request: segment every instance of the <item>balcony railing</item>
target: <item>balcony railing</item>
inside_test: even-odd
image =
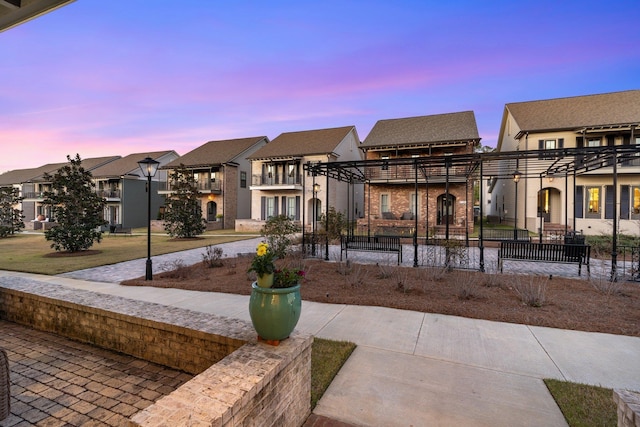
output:
[[[199,182],[195,183],[195,187],[198,191],[205,192],[218,192],[222,191],[222,180],[218,179],[214,182],[209,182],[207,183],[203,182]],[[173,183],[166,181],[159,181],[159,191],[173,191]]]
[[[102,189],[102,190],[99,189],[95,191],[97,195],[104,198],[120,198],[121,196],[121,191],[118,189],[114,190],[112,189],[106,190]]]
[[[365,175],[368,179],[373,181],[378,180],[400,180],[411,181],[415,180],[416,171],[413,165],[390,165],[388,166],[375,166],[367,167],[365,171]],[[446,177],[447,173],[446,167],[436,166],[420,166],[418,172],[418,180],[424,179],[424,174],[428,177]],[[464,166],[451,166],[449,169],[449,178],[453,181],[455,177],[466,176],[467,168]]]
[[[302,175],[298,174],[290,175],[273,175],[263,174],[259,175],[252,175],[252,186],[260,186],[262,185],[266,186],[281,185],[302,185]]]
[[[24,192],[22,196],[26,199],[44,199],[44,192]]]

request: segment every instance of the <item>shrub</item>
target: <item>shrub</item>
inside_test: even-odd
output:
[[[534,276],[525,276],[519,275],[514,277],[513,289],[524,304],[533,307],[542,307],[545,302],[546,292],[548,281],[548,277]]]
[[[223,249],[219,247],[215,247],[212,245],[207,245],[205,254],[202,255],[203,259],[203,263],[209,268],[223,267],[222,257],[223,253]]]
[[[292,244],[292,239],[295,233],[299,232],[299,228],[292,219],[285,215],[278,215],[268,219],[261,231],[262,236],[265,237],[270,248],[277,258],[285,258]]]

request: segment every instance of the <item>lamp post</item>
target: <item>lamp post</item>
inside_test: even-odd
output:
[[[143,174],[147,179],[147,186],[146,190],[148,195],[148,208],[147,223],[148,227],[147,234],[147,256],[145,280],[152,280],[152,271],[151,248],[151,179],[156,173],[160,162],[157,161],[147,156],[146,158],[138,162],[138,164]]]
[[[518,183],[521,177],[521,173],[517,170],[513,172],[513,180],[515,184],[515,188],[514,217],[514,240],[517,240],[517,225],[518,203]]]
[[[320,190],[320,186],[318,183],[314,183],[312,188],[313,190],[313,209],[312,216],[313,214],[312,221],[312,235],[313,233],[312,242],[312,256],[316,256],[316,241],[317,207],[317,194]]]

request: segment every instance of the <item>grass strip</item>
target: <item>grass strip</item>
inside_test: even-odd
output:
[[[81,251],[73,255],[66,255],[57,253],[50,247],[51,242],[46,240],[43,234],[20,234],[0,240],[0,253],[4,254],[0,258],[0,270],[17,271],[40,274],[54,275],[72,271],[112,264],[135,259],[146,258],[147,238],[145,234],[123,235],[104,235],[100,243],[96,243],[87,251]],[[172,239],[168,235],[152,234],[151,245],[152,256],[181,251],[255,237],[226,231],[224,235],[208,234],[196,239]],[[237,256],[233,253],[223,255],[232,256]]]
[[[311,409],[312,411],[341,368],[356,347],[354,343],[342,341],[336,341],[318,338],[315,338],[312,347],[311,376]]]
[[[607,388],[551,379],[545,379],[544,382],[561,410],[567,422],[570,427],[585,427],[592,426],[613,427],[617,426],[617,409],[613,399],[613,390]]]

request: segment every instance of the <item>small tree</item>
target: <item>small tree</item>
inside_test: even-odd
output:
[[[12,187],[2,187],[0,190],[0,237],[6,237],[13,234],[25,227],[23,220],[24,218],[22,211],[14,207],[24,199],[19,196],[19,189]]]
[[[44,178],[52,182],[52,190],[44,193],[44,203],[52,206],[52,215],[57,223],[55,227],[45,231],[45,238],[49,241],[53,241],[51,247],[58,251],[76,252],[90,248],[94,242],[100,242],[102,237],[101,226],[106,225],[103,215],[105,203],[104,199],[97,195],[91,173],[82,167],[80,156],[76,154],[75,160],[67,156],[69,163],[58,170],[52,178],[48,173]]]
[[[279,215],[269,218],[260,233],[265,237],[270,248],[275,254],[277,258],[284,258],[288,252],[292,242],[292,238],[295,233],[299,232],[299,227],[286,215]]]
[[[348,226],[348,222],[346,218],[344,213],[338,211],[331,205],[327,213],[323,213],[319,222],[319,223],[325,227],[325,231],[327,234],[330,241],[339,240],[342,233],[347,231]]]
[[[195,180],[191,172],[182,164],[179,168],[174,170],[170,176],[173,192],[166,198],[166,208],[164,218],[164,226],[165,230],[171,237],[188,238],[194,237],[204,232],[206,228],[206,221],[202,216],[202,210],[200,202],[201,193],[197,189]]]

